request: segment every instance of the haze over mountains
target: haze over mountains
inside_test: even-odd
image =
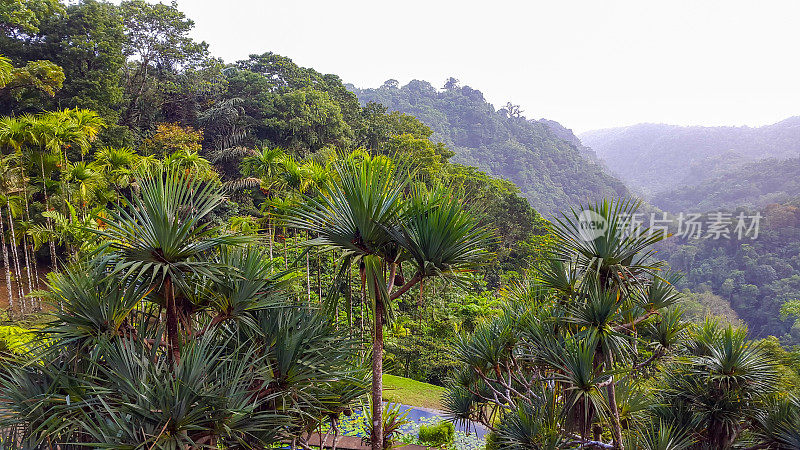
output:
[[[649,198],[654,198],[665,192],[701,184],[720,176],[733,177],[738,169],[753,161],[774,158],[780,160],[794,158],[800,156],[800,115],[771,125],[760,127],[687,127],[659,124],[642,124],[626,127],[590,131],[579,135],[583,144],[592,148],[614,173],[627,183],[629,188]]]

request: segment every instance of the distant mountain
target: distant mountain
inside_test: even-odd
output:
[[[557,136],[561,139],[573,145],[585,156],[593,162],[598,162],[600,161],[595,151],[583,144],[581,140],[576,136],[572,130],[565,127],[556,121],[543,118],[538,120],[532,120],[533,122],[537,122],[545,125]]]
[[[735,169],[745,163],[768,158],[789,159],[800,155],[800,115],[771,125],[760,127],[687,127],[659,124],[642,124],[626,127],[589,131],[579,136],[583,144],[592,148],[603,161],[624,181],[633,189],[649,196],[687,186],[697,185],[708,179],[708,174]]]
[[[621,181],[608,174],[601,165],[590,160],[592,151],[584,147],[571,131],[552,121],[530,121],[517,113],[504,108],[497,110],[487,102],[480,91],[449,82],[446,89],[438,90],[428,82],[415,80],[401,87],[391,79],[378,89],[359,89],[349,86],[362,103],[372,102],[381,103],[390,109],[415,116],[434,131],[432,139],[442,142],[455,152],[454,162],[475,166],[494,176],[502,177],[516,184],[533,207],[546,216],[564,210],[568,205],[608,197],[628,196],[629,191]]]
[[[704,175],[704,180],[695,185],[685,186],[656,194],[650,201],[653,205],[667,211],[676,212],[704,212],[719,209],[735,210],[738,206],[753,209],[760,209],[772,203],[783,203],[794,198],[800,197],[800,157],[785,160],[771,159],[745,163],[740,165],[711,171]]]

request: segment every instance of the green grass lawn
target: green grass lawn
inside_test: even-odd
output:
[[[383,379],[384,390],[383,394],[384,400],[414,406],[436,409],[442,409],[441,401],[441,397],[445,390],[444,388],[426,383],[402,377],[384,374]]]

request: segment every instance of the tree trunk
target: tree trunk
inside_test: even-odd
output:
[[[383,348],[384,344],[383,339],[383,299],[376,298],[374,316],[374,328],[372,354],[372,430],[370,434],[372,450],[383,450],[383,418],[382,395],[382,366]]]
[[[22,242],[25,259],[28,285],[28,293],[32,292],[34,287],[31,270],[29,255],[28,251],[27,234],[23,232],[23,238]],[[24,165],[20,164],[21,173],[22,175],[23,199],[25,210],[24,220],[27,220],[29,224],[31,220],[30,215],[27,189],[27,185]],[[32,304],[35,299],[31,299]]]
[[[269,240],[268,238],[269,244],[269,253],[270,261],[274,260],[273,255],[273,248],[274,242],[273,244],[274,235],[272,227],[272,220],[270,216],[268,216],[268,228]],[[272,273],[272,267],[270,267],[270,273]]]
[[[12,315],[14,310],[14,294],[12,289],[8,249],[6,246],[6,242],[4,226],[2,218],[2,210],[0,207],[0,243],[3,248],[3,265],[5,272],[6,284],[8,295],[9,308]]]
[[[618,407],[616,399],[616,383],[612,380],[607,387],[607,391],[609,399],[609,404],[612,414],[612,433],[614,448],[623,449],[621,429],[621,424]],[[609,351],[606,356],[606,364],[609,371],[613,370],[613,357]]]
[[[23,234],[23,241],[22,241],[25,260],[26,269],[27,277],[28,291],[29,293],[33,291],[33,284],[31,270],[31,264],[29,256],[29,251],[27,241],[27,236]],[[30,300],[33,302],[33,299]]]
[[[40,154],[41,169],[43,189],[44,199],[44,206],[46,211],[49,210],[49,198],[46,187],[45,173],[44,170],[43,156]],[[51,261],[51,270],[56,272],[57,268],[57,261],[56,257],[55,244],[51,236],[49,240],[49,245]],[[52,220],[48,217],[46,221],[49,230],[52,231]]]
[[[347,297],[348,303],[348,317],[347,315],[349,335],[351,338],[353,335],[353,315],[352,292],[352,278],[351,267],[348,267],[347,271],[348,283],[348,293]]]
[[[25,308],[24,291],[24,285],[22,281],[22,273],[17,245],[15,241],[15,236],[14,221],[9,198],[7,197],[8,216],[10,232],[10,246],[12,250],[12,255],[16,272],[16,279],[19,297],[20,299],[20,305],[21,310]]]
[[[311,303],[311,294],[310,273],[310,258],[309,253],[311,252],[306,252],[306,259],[307,291],[307,296],[309,304]]]
[[[365,266],[362,260],[359,267],[361,289],[360,304],[360,341],[363,349],[365,341],[364,335],[365,329],[365,322],[366,286],[366,281]]]
[[[166,326],[168,346],[168,355],[171,360],[176,366],[179,362],[180,355],[178,329],[178,319],[171,277],[167,275],[164,285],[164,294],[166,302],[166,306],[167,322]]]

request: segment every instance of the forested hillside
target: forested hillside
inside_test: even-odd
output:
[[[428,82],[415,80],[402,87],[393,79],[376,89],[353,89],[362,103],[375,102],[384,105],[390,110],[413,115],[433,130],[433,140],[442,142],[456,153],[453,160],[462,164],[475,166],[493,175],[513,182],[536,210],[548,215],[582,201],[627,195],[628,191],[622,182],[607,174],[602,166],[591,161],[585,149],[576,142],[567,140],[566,130],[559,130],[544,122],[530,121],[520,114],[519,107],[510,104],[497,110],[487,102],[481,92],[467,86],[459,86],[456,80],[451,79],[440,91]]]
[[[800,210],[797,201],[788,203],[768,205],[758,211],[762,216],[758,237],[754,239],[680,239],[676,236],[666,240],[659,254],[669,262],[672,269],[685,274],[685,278],[677,284],[681,287],[688,287],[697,292],[709,290],[728,301],[733,309],[755,335],[763,337],[773,335],[781,338],[785,344],[800,344],[800,309],[796,314],[787,316],[786,309],[793,300],[800,299]],[[745,214],[756,214],[753,209]]]
[[[756,128],[746,127],[686,127],[658,124],[641,124],[628,127],[589,131],[580,135],[582,142],[593,149],[601,159],[605,161],[613,171],[633,189],[648,195],[697,184],[705,180],[709,175],[721,170],[729,170],[749,161],[771,158],[787,159],[797,157],[800,152],[800,117],[793,117],[775,124]]]
[[[731,210],[741,207],[760,209],[772,203],[782,203],[800,196],[800,158],[792,158],[787,160],[771,159],[744,163],[739,166],[716,170],[712,167],[707,167],[704,180],[695,185],[685,186],[655,194],[650,202],[655,206],[669,212],[703,212],[721,209]]]

